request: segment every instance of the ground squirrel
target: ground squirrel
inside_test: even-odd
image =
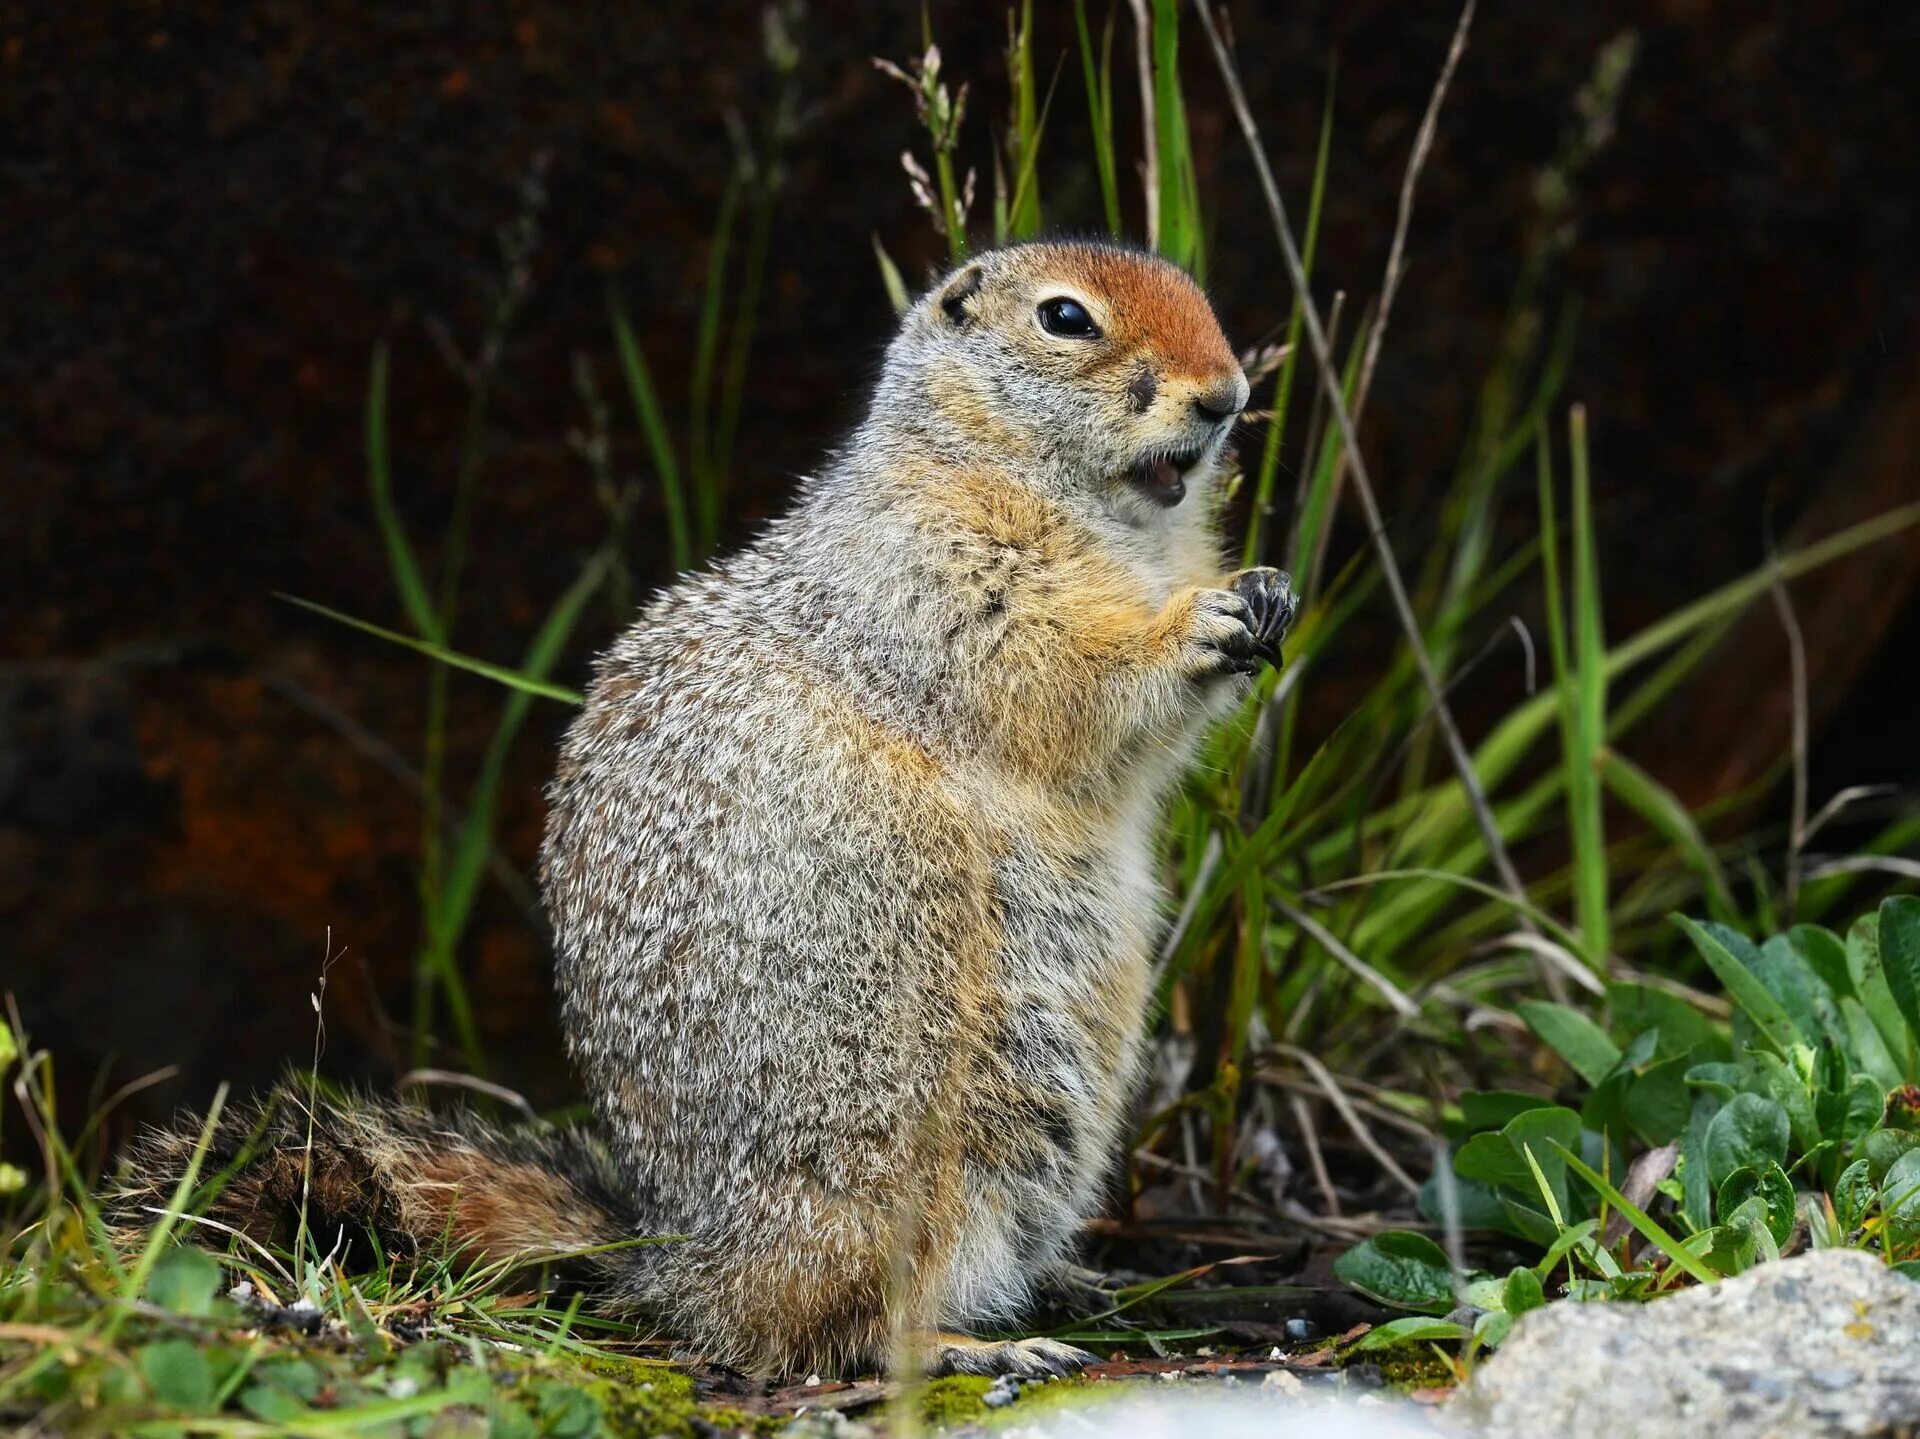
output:
[[[1084,1357],[1052,1340],[994,1343],[955,1333],[1014,1321],[1098,1199],[1139,1073],[1159,903],[1153,844],[1163,805],[1209,722],[1234,704],[1292,620],[1288,578],[1270,569],[1221,574],[1217,484],[1223,450],[1249,386],[1203,294],[1181,270],[1151,255],[1102,244],[1038,242],[981,253],[936,283],[901,319],[863,421],[788,512],[747,548],[662,594],[603,658],[562,750],[542,858],[568,1046],[598,1111],[599,1135],[498,1131],[472,1117],[322,1105],[309,1208],[425,1243],[443,1234],[490,1254],[589,1247],[644,1233],[687,1237],[595,1256],[589,1283],[710,1356],[754,1372],[825,1373],[881,1364],[904,1346],[937,1371],[1046,1373]],[[258,1231],[296,1199],[306,1116],[285,1105],[222,1125],[223,1151],[265,1131],[213,1213]],[[121,1208],[163,1187],[192,1129],[151,1139]]]

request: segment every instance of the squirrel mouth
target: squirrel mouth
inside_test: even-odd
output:
[[[1126,472],[1126,479],[1133,487],[1154,503],[1167,508],[1178,505],[1186,495],[1186,476],[1200,462],[1204,449],[1197,446],[1177,451],[1150,453],[1139,458]]]

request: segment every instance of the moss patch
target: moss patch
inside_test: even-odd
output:
[[[983,1376],[955,1375],[930,1380],[920,1394],[919,1411],[923,1423],[939,1429],[979,1421],[992,1412],[984,1402],[984,1396],[993,1381]]]
[[[1450,1386],[1457,1382],[1458,1376],[1451,1365],[1426,1345],[1407,1345],[1364,1356],[1366,1360],[1378,1366],[1391,1388],[1403,1392],[1417,1389]]]

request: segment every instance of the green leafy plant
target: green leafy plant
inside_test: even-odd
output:
[[[1420,1210],[1434,1224],[1506,1234],[1544,1250],[1534,1272],[1544,1279],[1564,1262],[1569,1293],[1641,1298],[1686,1279],[1706,1282],[1776,1257],[1803,1233],[1810,1243],[1869,1246],[1899,1268],[1920,1266],[1920,906],[1920,896],[1892,896],[1842,935],[1806,924],[1757,943],[1725,925],[1675,918],[1732,1002],[1729,1020],[1714,1019],[1699,1001],[1650,984],[1617,982],[1608,987],[1603,1023],[1570,1006],[1534,1000],[1517,1006],[1531,1033],[1565,1064],[1581,1100],[1577,1108],[1541,1096],[1501,1091],[1467,1091],[1448,1118],[1448,1166],[1421,1189]],[[1444,1313],[1476,1275],[1455,1277],[1438,1246],[1420,1234],[1390,1230],[1347,1252],[1335,1266],[1340,1278],[1401,1308]]]

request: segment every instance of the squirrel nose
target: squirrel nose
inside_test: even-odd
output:
[[[1193,403],[1198,414],[1209,423],[1218,424],[1231,420],[1245,409],[1249,395],[1249,386],[1243,375],[1236,373],[1230,381],[1220,382],[1195,397]]]

